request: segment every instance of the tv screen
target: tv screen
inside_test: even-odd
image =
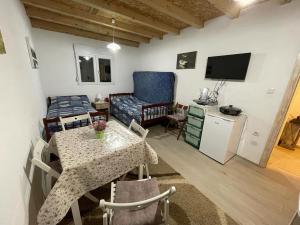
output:
[[[205,78],[223,80],[245,80],[246,75],[251,55],[251,53],[244,53],[242,54],[227,55],[221,56],[208,57],[206,72]]]

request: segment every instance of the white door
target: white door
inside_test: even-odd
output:
[[[201,143],[200,146],[200,151],[223,164],[225,163],[225,156],[226,152],[228,149],[228,145],[232,130],[234,122],[217,117],[209,115],[206,115],[205,119],[204,124]]]

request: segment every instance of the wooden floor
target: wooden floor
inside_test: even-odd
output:
[[[276,146],[273,150],[267,166],[268,168],[279,172],[279,173],[286,174],[291,176],[295,176],[295,177],[300,179],[300,148],[296,146],[295,150],[291,150],[278,146]]]
[[[292,219],[297,208],[298,194],[300,190],[300,181],[295,178],[287,176],[270,169],[263,169],[240,157],[236,157],[229,161],[226,165],[222,165],[204,155],[192,147],[186,144],[183,140],[177,141],[175,135],[170,133],[164,133],[162,126],[151,127],[147,140],[154,148],[158,152],[159,156],[167,162],[185,177],[191,183],[212,201],[239,223],[247,225],[288,225]]]

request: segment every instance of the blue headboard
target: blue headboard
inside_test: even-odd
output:
[[[169,103],[173,102],[174,92],[174,88],[175,76],[173,72],[157,72],[143,71],[133,72],[134,90],[134,96],[143,101],[151,103]]]

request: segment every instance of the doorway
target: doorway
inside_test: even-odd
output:
[[[283,123],[270,157],[267,166],[270,169],[292,176],[294,176],[300,179],[300,82],[298,82],[293,96]]]
[[[269,168],[277,171],[283,173],[296,177],[300,178],[300,140],[298,144],[298,142],[300,135],[300,84],[299,80],[300,76],[300,55],[298,55],[295,68],[294,69],[293,74],[289,83],[280,108],[275,119],[271,133],[268,140],[262,157],[260,162],[260,166]]]

